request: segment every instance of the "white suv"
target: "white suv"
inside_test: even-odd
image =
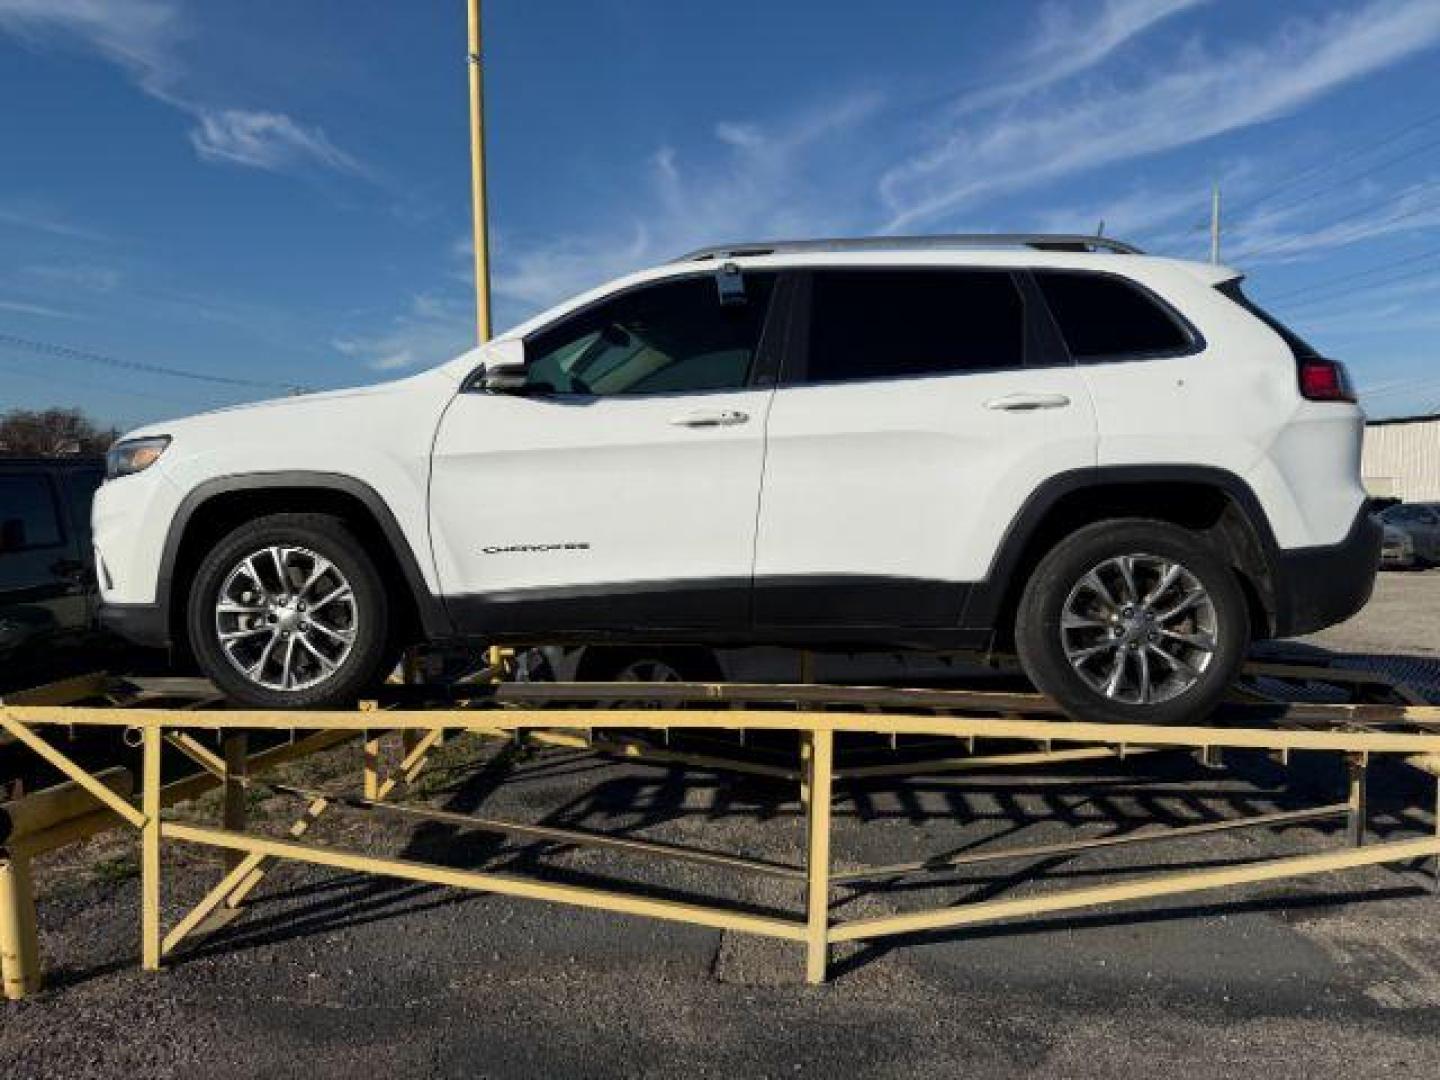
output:
[[[385,385],[278,400],[145,427],[118,442],[94,509],[94,530],[106,623],[137,641],[186,648],[224,692],[251,706],[313,707],[350,701],[381,677],[404,646],[423,639],[701,650],[720,646],[779,645],[818,649],[1015,650],[1032,680],[1076,717],[1167,722],[1202,716],[1220,700],[1252,639],[1309,632],[1353,614],[1372,589],[1380,538],[1358,476],[1363,417],[1343,371],[1244,299],[1234,270],[1149,256],[1107,238],[1026,235],[765,243],[704,250],[591,291],[434,370]]]

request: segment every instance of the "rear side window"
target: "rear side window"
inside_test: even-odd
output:
[[[42,476],[0,476],[0,555],[27,550],[60,546],[63,537],[58,516],[58,509],[49,481]]]
[[[1240,278],[1236,278],[1216,286],[1218,291],[1253,314],[1279,335],[1287,344],[1297,359],[1320,359],[1320,355],[1310,344],[1301,338],[1271,314],[1251,300],[1243,291]]]
[[[1025,320],[1022,298],[1010,273],[1002,271],[938,270],[886,270],[814,271],[805,382],[818,383],[959,373],[1020,367],[1024,364]]]
[[[1082,272],[1036,270],[1034,276],[1073,359],[1084,361],[1181,355],[1192,351],[1196,342],[1190,331],[1158,300],[1129,281],[1113,275]]]

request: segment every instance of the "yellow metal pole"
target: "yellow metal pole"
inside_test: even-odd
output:
[[[471,138],[473,233],[477,336],[480,343],[488,341],[492,335],[491,303],[489,265],[488,215],[485,149],[482,51],[482,21],[480,0],[468,0],[468,53]]]
[[[829,954],[829,885],[830,863],[831,797],[833,762],[833,732],[827,729],[812,730],[808,738],[810,749],[806,770],[809,796],[807,821],[808,825],[806,955],[807,982],[818,985],[826,980]]]
[[[33,887],[28,857],[13,855],[0,860],[0,979],[3,983],[3,997],[9,1000],[19,1000],[39,989],[39,955]]]
[[[222,825],[228,830],[240,831],[245,828],[247,816],[245,780],[248,760],[248,737],[245,733],[226,734],[223,743],[224,767],[225,780],[222,809]],[[224,864],[226,871],[232,870],[244,859],[243,853],[225,852]]]
[[[1363,752],[1347,755],[1349,779],[1347,838],[1352,847],[1361,847],[1364,841],[1367,812],[1367,788],[1368,758]]]
[[[378,798],[381,779],[380,772],[381,768],[382,732],[366,730],[363,746],[363,791],[366,798]],[[374,701],[361,701],[358,706],[361,712],[373,712],[378,710],[378,703]]]
[[[160,912],[161,778],[161,756],[163,745],[163,730],[157,726],[147,726],[144,731],[142,779],[142,811],[144,818],[142,830],[141,885],[142,927],[142,967],[147,970],[159,970],[161,957]]]

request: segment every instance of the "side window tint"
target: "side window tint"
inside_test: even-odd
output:
[[[1176,355],[1188,351],[1194,343],[1189,332],[1156,300],[1131,283],[1114,276],[1082,272],[1038,270],[1034,275],[1073,358],[1080,360],[1095,360],[1120,357]]]
[[[714,277],[709,274],[642,287],[601,303],[527,339],[527,382],[538,393],[596,396],[635,395],[737,389],[747,385],[776,282],[774,273],[745,273],[745,302],[721,305]]]
[[[33,549],[59,546],[63,541],[55,500],[48,480],[40,476],[0,476],[0,555]]]
[[[814,272],[806,381],[813,383],[959,373],[1022,367],[1024,360],[1024,309],[1021,295],[1008,271],[924,270],[835,270]]]

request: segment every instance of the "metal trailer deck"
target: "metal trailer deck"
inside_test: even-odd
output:
[[[446,687],[395,686],[355,711],[310,712],[227,710],[212,693],[183,697],[92,676],[0,701],[0,729],[65,775],[70,783],[6,804],[10,833],[0,871],[0,964],[6,997],[23,998],[41,983],[29,859],[119,824],[136,829],[141,840],[141,964],[154,971],[188,939],[231,921],[277,859],[792,940],[804,949],[808,981],[823,982],[833,945],[1197,892],[1378,864],[1435,859],[1435,880],[1440,883],[1440,812],[1433,836],[1365,844],[1367,776],[1372,757],[1390,755],[1440,777],[1440,706],[1285,703],[1250,697],[1203,725],[1165,727],[1075,722],[1040,695],[824,685],[495,683]],[[980,851],[837,873],[831,867],[831,810],[835,781],[994,767],[1017,768],[1167,751],[1190,751],[1214,765],[1228,749],[1262,750],[1285,762],[1297,750],[1343,755],[1350,787],[1344,803],[1053,844]],[[462,734],[576,748],[653,762],[746,772],[797,785],[806,816],[805,859],[794,865],[639,838],[491,819],[395,802],[393,797],[416,779],[440,740]],[[546,843],[696,863],[723,871],[791,879],[804,896],[798,911],[776,915],[736,905],[685,903],[632,890],[600,888],[368,854],[307,841],[315,821],[335,806],[434,821]],[[831,902],[832,890],[994,860],[1019,860],[1231,830],[1344,817],[1349,843],[1336,850],[875,917],[839,919]],[[357,790],[337,791],[267,785],[306,804],[282,838],[246,830],[244,793],[275,765],[352,740],[364,740],[364,763]],[[226,871],[205,897],[169,930],[161,926],[162,850],[168,841],[226,852]],[[120,729],[143,750],[137,797],[127,769],[87,770],[55,744],[59,729]],[[695,753],[653,739],[705,733],[787,732],[798,740],[798,759],[776,762],[741,753]],[[938,740],[947,750],[922,761],[837,759],[837,743],[861,736]],[[166,818],[165,807],[217,787],[225,792],[217,825],[196,825]],[[198,764],[200,772],[166,783],[160,767],[167,745]],[[246,742],[253,733],[288,733],[290,740],[250,756]],[[394,736],[402,744],[397,766],[382,769],[382,740]],[[1324,669],[1298,668],[1271,676],[1324,678]]]

